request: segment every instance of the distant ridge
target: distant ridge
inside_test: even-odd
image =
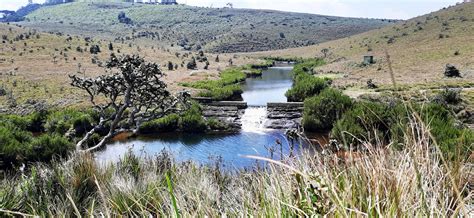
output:
[[[120,3],[86,3],[76,2],[40,8],[28,15],[22,25],[49,32],[61,32],[66,34],[88,36],[96,36],[123,42],[156,44],[167,47],[175,47],[179,46],[186,50],[203,50],[219,53],[223,53],[260,51],[298,47],[312,45],[349,36],[385,26],[395,22],[391,20],[348,18],[264,10],[220,8],[204,8],[181,5],[167,6],[144,4]],[[127,23],[121,23],[117,17],[122,11],[133,22]]]

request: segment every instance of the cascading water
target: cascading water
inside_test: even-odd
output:
[[[262,106],[263,107],[250,107],[246,109],[241,119],[242,127],[242,131],[245,132],[263,132],[265,129],[265,123],[267,120],[267,108]]]
[[[118,161],[129,152],[131,151],[138,156],[143,156],[159,154],[164,150],[168,151],[174,155],[178,161],[186,161],[191,160],[201,164],[216,164],[211,157],[217,157],[221,158],[229,169],[255,166],[255,160],[242,157],[250,155],[266,157],[270,156],[269,150],[277,141],[284,142],[288,139],[281,131],[271,129],[266,127],[270,122],[266,106],[268,102],[286,102],[285,92],[292,86],[291,68],[271,68],[264,71],[262,78],[253,78],[247,79],[246,83],[243,87],[243,101],[247,102],[249,106],[241,117],[242,131],[235,134],[212,134],[206,135],[178,133],[174,132],[166,134],[159,134],[152,136],[134,138],[127,141],[117,141],[107,146],[107,148],[95,154],[97,160],[104,164],[110,161]],[[289,146],[280,146],[283,150],[284,155],[289,156],[290,153]]]

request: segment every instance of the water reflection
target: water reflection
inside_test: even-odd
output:
[[[151,156],[159,153],[165,150],[172,153],[178,161],[184,161],[191,160],[197,163],[204,164],[212,164],[218,156],[228,168],[241,168],[254,166],[256,161],[252,159],[244,158],[244,156],[250,155],[271,158],[278,160],[283,156],[290,156],[290,144],[282,131],[270,131],[257,128],[261,122],[258,117],[266,115],[266,110],[261,108],[250,108],[249,112],[253,114],[247,114],[249,119],[243,119],[243,122],[249,122],[247,130],[237,134],[227,135],[201,135],[179,134],[175,133],[158,135],[153,137],[142,137],[125,141],[117,141],[107,146],[104,150],[97,153],[96,157],[98,161],[103,163],[118,160],[122,157],[130,150],[137,155],[144,155]],[[253,78],[248,80],[244,88],[243,98],[251,106],[265,106],[269,102],[286,102],[285,92],[292,86],[291,67],[281,67],[279,68],[271,68],[263,73],[262,78]],[[302,143],[297,141],[294,145],[294,150],[292,154],[296,154],[303,147],[307,147]],[[250,125],[250,122],[255,122],[255,125]]]
[[[270,68],[264,72],[261,78],[251,78],[246,80],[246,84],[242,87],[244,92],[242,96],[245,102],[247,102],[249,106],[265,106],[269,102],[287,102],[287,99],[285,95],[286,91],[291,88],[293,83],[291,75],[292,67],[279,67],[277,68]]]
[[[282,155],[289,156],[291,144],[283,133],[278,131],[270,131],[265,134],[246,132],[229,135],[207,135],[175,134],[166,134],[153,137],[140,137],[126,142],[118,141],[112,144],[108,145],[106,149],[96,154],[97,160],[102,163],[113,162],[118,160],[130,151],[137,155],[142,156],[158,154],[164,150],[173,154],[178,161],[184,161],[191,160],[197,163],[206,164],[211,164],[215,160],[209,157],[221,157],[225,165],[232,168],[241,168],[253,166],[256,161],[243,157],[249,155],[260,156],[279,160]],[[293,154],[298,153],[301,146],[306,147],[302,142],[294,142],[294,147]]]

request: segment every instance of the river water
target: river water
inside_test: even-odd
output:
[[[103,150],[97,153],[96,157],[99,162],[105,162],[116,161],[130,151],[138,155],[144,155],[151,156],[164,151],[171,152],[178,161],[184,161],[191,160],[200,164],[209,164],[214,163],[218,158],[226,167],[235,168],[241,168],[254,166],[257,161],[245,157],[249,155],[278,159],[283,155],[288,156],[290,152],[289,143],[282,131],[265,129],[264,125],[266,118],[266,104],[269,102],[286,102],[285,92],[292,86],[291,67],[278,67],[265,70],[261,78],[253,78],[247,79],[246,83],[243,87],[244,91],[243,96],[244,101],[248,103],[249,108],[245,110],[242,120],[242,129],[241,133],[220,135],[198,135],[173,133],[167,134],[162,134],[152,137],[142,137],[125,141],[118,141],[109,145]],[[296,145],[295,152],[299,149]]]

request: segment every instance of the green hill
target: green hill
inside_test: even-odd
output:
[[[28,15],[22,25],[49,32],[61,32],[66,34],[88,36],[97,36],[127,43],[138,43],[158,44],[165,47],[180,46],[187,50],[196,50],[203,49],[211,52],[222,53],[258,51],[280,49],[312,45],[349,36],[385,26],[395,21],[387,20],[348,18],[264,10],[192,7],[183,5],[169,6],[123,3],[93,3],[78,2],[44,7]],[[125,12],[125,18],[120,23],[118,17],[121,12]]]

